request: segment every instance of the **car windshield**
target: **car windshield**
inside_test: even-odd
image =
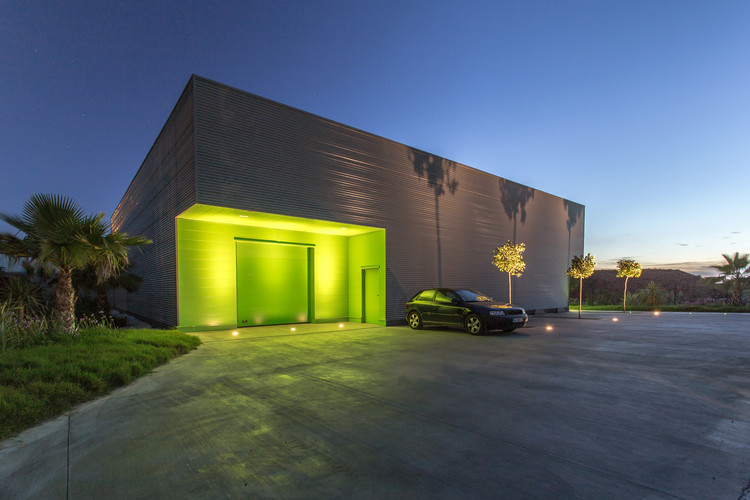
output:
[[[492,302],[493,300],[491,297],[475,290],[467,289],[458,289],[454,291],[460,296],[463,301],[468,302]]]

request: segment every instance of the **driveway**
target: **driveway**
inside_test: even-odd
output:
[[[658,317],[645,313],[622,314],[588,313],[580,320],[574,313],[532,317],[527,327],[514,333],[475,337],[456,330],[391,328],[355,324],[264,327],[201,334],[204,345],[132,384],[6,442],[0,448],[0,497],[7,498],[175,498],[337,497],[342,498],[750,498],[750,315],[666,313]]]

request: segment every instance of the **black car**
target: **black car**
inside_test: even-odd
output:
[[[482,335],[485,331],[498,329],[508,332],[524,326],[528,320],[528,316],[523,308],[506,304],[495,302],[492,298],[473,289],[467,288],[450,289],[446,288],[436,288],[423,290],[414,295],[405,305],[405,315],[409,326],[413,329],[421,329],[423,325],[442,325],[459,327],[474,335]]]

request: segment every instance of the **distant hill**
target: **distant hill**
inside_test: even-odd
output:
[[[628,292],[636,293],[645,288],[650,281],[654,281],[663,292],[667,303],[678,304],[702,304],[726,297],[724,293],[709,286],[701,284],[701,277],[683,271],[671,269],[644,269],[640,278],[629,278],[628,283]],[[617,304],[622,302],[625,278],[616,278],[617,270],[597,270],[591,277],[584,280],[583,285],[583,297],[584,303],[595,304]],[[571,286],[570,297],[577,299],[579,293],[578,280],[571,280]]]

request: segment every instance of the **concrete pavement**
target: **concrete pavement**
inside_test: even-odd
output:
[[[750,315],[666,313],[661,315],[588,313],[580,321],[571,313],[532,317],[527,327],[515,333],[475,337],[456,330],[427,329],[416,332],[404,327],[376,327],[358,324],[281,326],[240,329],[237,337],[228,332],[200,333],[205,345],[126,387],[2,443],[0,451],[0,498],[287,498],[291,497],[378,498],[750,498]]]

